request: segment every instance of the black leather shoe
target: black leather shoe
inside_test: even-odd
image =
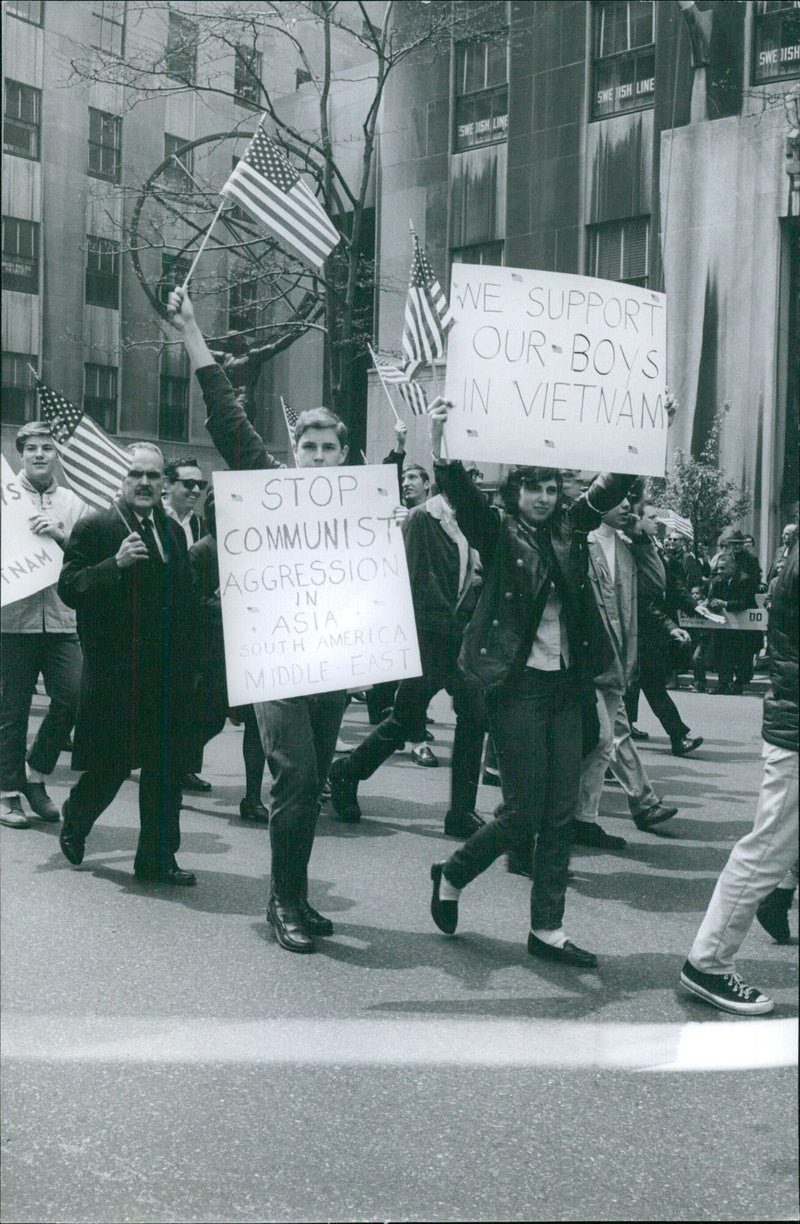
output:
[[[356,823],[360,820],[361,812],[357,796],[358,780],[351,777],[348,772],[347,761],[340,758],[334,761],[330,768],[329,778],[331,789],[331,801],[336,818],[345,823]]]
[[[671,749],[673,755],[680,757],[685,756],[699,747],[703,744],[704,740],[702,736],[693,737],[688,734],[681,739],[673,741]]]
[[[269,823],[269,812],[260,800],[251,800],[246,796],[241,799],[239,807],[240,815],[243,820],[251,821],[265,825]]]
[[[156,883],[175,886],[195,886],[197,882],[195,874],[189,871],[181,869],[176,864],[161,871],[147,871],[139,869],[134,869],[135,878],[140,882],[149,883]]]
[[[438,928],[446,934],[452,934],[456,931],[458,919],[458,901],[441,900],[439,894],[444,863],[436,863],[431,866],[430,874],[433,885],[431,905],[431,915]]]
[[[269,900],[266,918],[279,945],[288,951],[305,954],[315,952],[316,948],[314,941],[303,924],[298,905],[283,905],[273,895]]]
[[[439,763],[437,758],[427,744],[425,743],[413,748],[410,754],[413,762],[417,765],[424,767],[437,767]]]
[[[62,827],[59,838],[59,842],[62,853],[71,865],[79,866],[83,861],[85,849],[85,838],[67,831],[66,827]],[[66,819],[67,808],[65,803],[64,808],[64,818]]]
[[[663,803],[659,802],[646,810],[633,816],[634,823],[638,829],[645,831],[672,818],[678,811],[678,807],[669,807]]]
[[[509,852],[507,856],[506,865],[509,873],[532,878],[532,869],[530,860],[525,858],[521,855],[514,852]]]
[[[435,737],[430,731],[426,729],[424,737],[425,742],[429,743],[434,741]]]
[[[568,939],[562,947],[552,946],[539,939],[531,931],[528,936],[528,952],[535,957],[573,966],[585,968],[595,968],[599,961],[596,955],[578,947]]]
[[[597,822],[580,821],[574,821],[572,840],[573,844],[600,849],[611,850],[620,850],[625,848],[627,842],[623,838],[607,834]]]
[[[650,739],[650,735],[633,724],[631,724],[630,732],[631,736],[631,739],[637,742],[645,742]]]
[[[484,785],[496,787],[501,787],[501,781],[499,773],[485,768],[482,777],[482,782]]]
[[[331,920],[318,912],[304,898],[298,902],[298,909],[301,923],[309,935],[313,937],[323,937],[332,935],[334,931],[334,926]]]
[[[211,784],[194,773],[186,773],[182,779],[181,783],[182,789],[188,791],[196,793],[206,793],[212,790]]]
[[[41,820],[48,823],[57,823],[60,819],[57,807],[47,794],[44,783],[26,781],[21,788],[33,813]]]
[[[445,818],[444,827],[445,835],[461,839],[467,839],[484,826],[486,822],[473,811],[456,814],[448,812]]]

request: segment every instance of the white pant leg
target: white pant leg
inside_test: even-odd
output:
[[[583,758],[576,817],[579,821],[597,822],[605,771],[613,754],[614,736],[614,711],[617,705],[622,699],[622,694],[614,689],[596,689],[596,700],[600,729],[598,743],[588,755]]]
[[[701,971],[721,974],[733,971],[733,959],[750,927],[759,902],[783,880],[797,853],[798,821],[798,753],[765,743],[762,753],[765,763],[753,829],[736,843],[720,876],[689,955],[690,962]]]
[[[659,800],[653,789],[635,744],[631,737],[630,726],[624,704],[624,694],[621,693],[613,715],[614,731],[614,749],[610,764],[612,770],[626,793],[630,810],[633,815],[637,815],[657,804]]]

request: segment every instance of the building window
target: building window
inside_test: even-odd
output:
[[[18,18],[39,26],[43,25],[43,15],[44,5],[43,0],[6,0],[5,11]]]
[[[240,333],[251,331],[256,327],[257,323],[259,292],[259,283],[257,279],[237,281],[230,289],[228,323],[229,330]]]
[[[87,255],[85,285],[85,300],[87,304],[117,309],[119,308],[120,260],[119,245],[116,241],[89,235],[87,239]]]
[[[189,441],[189,431],[190,371],[185,353],[169,350],[162,355],[160,379],[158,435],[160,439],[172,441]]]
[[[3,418],[6,423],[21,424],[36,417],[36,397],[34,377],[29,368],[29,364],[36,368],[38,359],[35,355],[2,351],[2,392]]]
[[[588,274],[599,278],[618,281],[641,287],[648,287],[649,217],[641,217],[632,219],[602,224],[589,227],[589,259]]]
[[[39,294],[39,224],[35,222],[4,216],[2,220],[2,268],[4,289],[32,294]]]
[[[754,68],[753,77],[755,83],[791,78],[800,76],[800,5],[786,0],[759,0],[756,7],[754,39]]]
[[[162,272],[158,287],[158,297],[162,305],[166,305],[169,293],[174,289],[183,285],[191,266],[191,260],[184,256],[169,253],[162,255]]]
[[[598,0],[593,5],[593,68],[592,119],[614,114],[653,106],[655,89],[654,0]]]
[[[94,0],[92,9],[93,25],[92,45],[99,50],[121,57],[124,52],[124,40],[126,7],[125,0]]]
[[[121,117],[89,107],[89,150],[88,173],[93,177],[116,183],[120,182],[121,152]]]
[[[33,160],[40,160],[40,137],[41,91],[33,87],[5,78],[6,93],[4,119],[4,152]]]
[[[464,264],[502,266],[503,262],[504,241],[493,241],[455,248],[451,252],[451,262]]]
[[[237,103],[258,108],[261,93],[262,53],[244,44],[236,46],[235,59],[234,94]]]
[[[107,432],[115,434],[117,426],[117,367],[102,364],[88,363],[84,365],[84,387],[83,410]]]
[[[194,186],[191,176],[194,171],[194,149],[189,149],[178,152],[186,142],[185,138],[164,133],[164,156],[172,159],[164,170],[164,182],[177,191],[185,191]]]
[[[456,43],[455,120],[455,151],[507,140],[508,122],[507,46],[505,37],[479,39]]]
[[[176,12],[170,11],[166,52],[166,72],[169,77],[187,85],[194,85],[196,76],[198,37],[197,27],[194,22]]]

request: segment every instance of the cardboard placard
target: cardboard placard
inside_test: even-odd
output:
[[[680,627],[688,629],[735,630],[748,630],[752,632],[767,631],[768,612],[764,605],[766,597],[765,593],[760,593],[755,596],[758,606],[736,612],[730,612],[726,610],[719,614],[725,617],[725,624],[719,624],[711,622],[704,617],[692,616],[679,612],[678,619]]]
[[[453,404],[445,431],[446,458],[653,475],[665,474],[668,420],[665,404],[666,333],[666,295],[597,278],[516,268],[453,264],[449,303],[457,321],[449,333],[445,395]]]
[[[229,702],[235,705],[362,687],[421,674],[415,621],[401,528],[393,517],[398,501],[395,468],[387,465],[214,473],[220,584]]]
[[[2,457],[0,496],[2,500],[2,563],[0,567],[0,605],[8,605],[52,585],[58,581],[63,561],[63,550],[51,537],[38,535],[32,531],[29,521],[35,512],[32,503],[19,484],[19,480],[8,462]]]

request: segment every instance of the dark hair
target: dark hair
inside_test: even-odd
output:
[[[32,438],[37,437],[45,437],[52,440],[52,435],[50,425],[45,421],[31,421],[23,425],[18,431],[15,438],[15,445],[18,453],[22,454],[25,443]]]
[[[310,429],[334,429],[338,441],[342,449],[348,444],[348,428],[338,415],[324,407],[317,407],[299,412],[294,429],[294,443],[296,448],[303,434]]]
[[[423,480],[428,485],[430,485],[430,477],[428,472],[421,464],[411,463],[404,466],[402,473],[404,475],[408,472],[414,471],[419,473]]]
[[[563,509],[561,500],[563,481],[560,469],[554,468],[519,466],[511,469],[502,482],[498,490],[504,509],[510,514],[515,516],[519,515],[519,494],[521,486],[553,481],[557,484],[558,492],[558,498],[552,519],[561,515]]]
[[[164,476],[166,480],[172,483],[179,479],[178,473],[181,468],[188,467],[202,468],[196,457],[180,457],[170,461],[165,465],[164,472]]]

